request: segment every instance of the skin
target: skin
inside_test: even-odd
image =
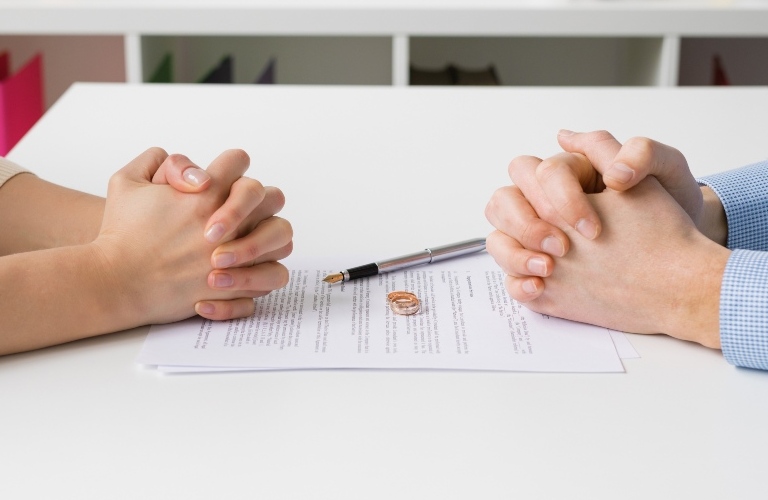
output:
[[[487,219],[498,229],[488,236],[488,251],[508,275],[506,286],[511,296],[536,311],[634,333],[661,333],[719,348],[719,293],[723,271],[730,252],[724,247],[727,237],[727,225],[722,205],[709,188],[699,187],[679,151],[646,138],[635,138],[621,144],[605,131],[580,134],[563,131],[557,139],[565,152],[544,160],[530,156],[519,157],[510,162],[509,171],[514,184],[497,190],[486,208]]]
[[[204,171],[181,155],[169,155],[160,149],[152,147],[111,177],[106,200],[54,185],[29,174],[18,174],[0,189],[0,254],[0,313],[4,319],[0,345],[0,354],[18,352],[152,323],[176,321],[199,313],[216,320],[252,314],[253,298],[285,285],[288,275],[286,268],[275,261],[288,255],[292,248],[292,230],[288,222],[275,216],[285,201],[279,189],[263,187],[258,181],[242,177],[250,160],[242,150],[225,151]]]

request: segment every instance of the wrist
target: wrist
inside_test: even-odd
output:
[[[731,252],[726,248],[699,234],[692,245],[678,254],[679,258],[672,261],[675,268],[668,281],[671,285],[670,306],[662,332],[678,338],[693,341],[712,348],[720,349],[720,332],[719,323],[720,293],[724,271]]]
[[[148,296],[146,284],[142,284],[142,275],[138,269],[134,269],[130,260],[119,250],[126,245],[114,244],[107,238],[100,237],[95,240],[82,246],[91,256],[91,269],[95,279],[98,279],[107,296],[99,300],[103,307],[109,307],[112,312],[113,324],[109,325],[111,331],[122,330],[145,324],[141,319],[146,317],[149,307],[144,302],[144,297]]]
[[[727,242],[728,232],[727,219],[724,208],[720,199],[710,187],[706,186],[701,186],[701,190],[704,202],[702,216],[698,224],[698,228],[706,237],[722,246],[726,246]]]

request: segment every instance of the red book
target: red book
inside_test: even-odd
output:
[[[35,56],[13,75],[8,75],[8,55],[5,53],[0,56],[0,75],[6,74],[5,78],[0,81],[0,155],[5,155],[23,136],[36,122],[43,115],[42,59],[40,54]]]
[[[8,77],[10,66],[9,54],[6,52],[2,52],[0,55],[0,82]]]

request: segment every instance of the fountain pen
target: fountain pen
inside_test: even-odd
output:
[[[333,284],[342,281],[348,281],[412,267],[420,265],[433,263],[484,250],[486,246],[486,238],[478,238],[447,245],[430,248],[414,253],[386,260],[351,268],[326,276],[322,281]]]

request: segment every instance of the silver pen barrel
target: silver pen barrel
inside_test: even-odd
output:
[[[457,243],[426,249],[422,251],[382,261],[376,263],[380,273],[395,271],[419,265],[437,262],[467,254],[477,252],[485,249],[485,238],[478,238]]]
[[[431,254],[427,249],[422,251],[404,255],[399,257],[378,262],[376,262],[380,273],[395,271],[431,262]]]
[[[486,246],[486,240],[482,238],[463,241],[458,243],[431,248],[426,250],[431,253],[431,263],[437,262],[459,256],[484,250]]]

